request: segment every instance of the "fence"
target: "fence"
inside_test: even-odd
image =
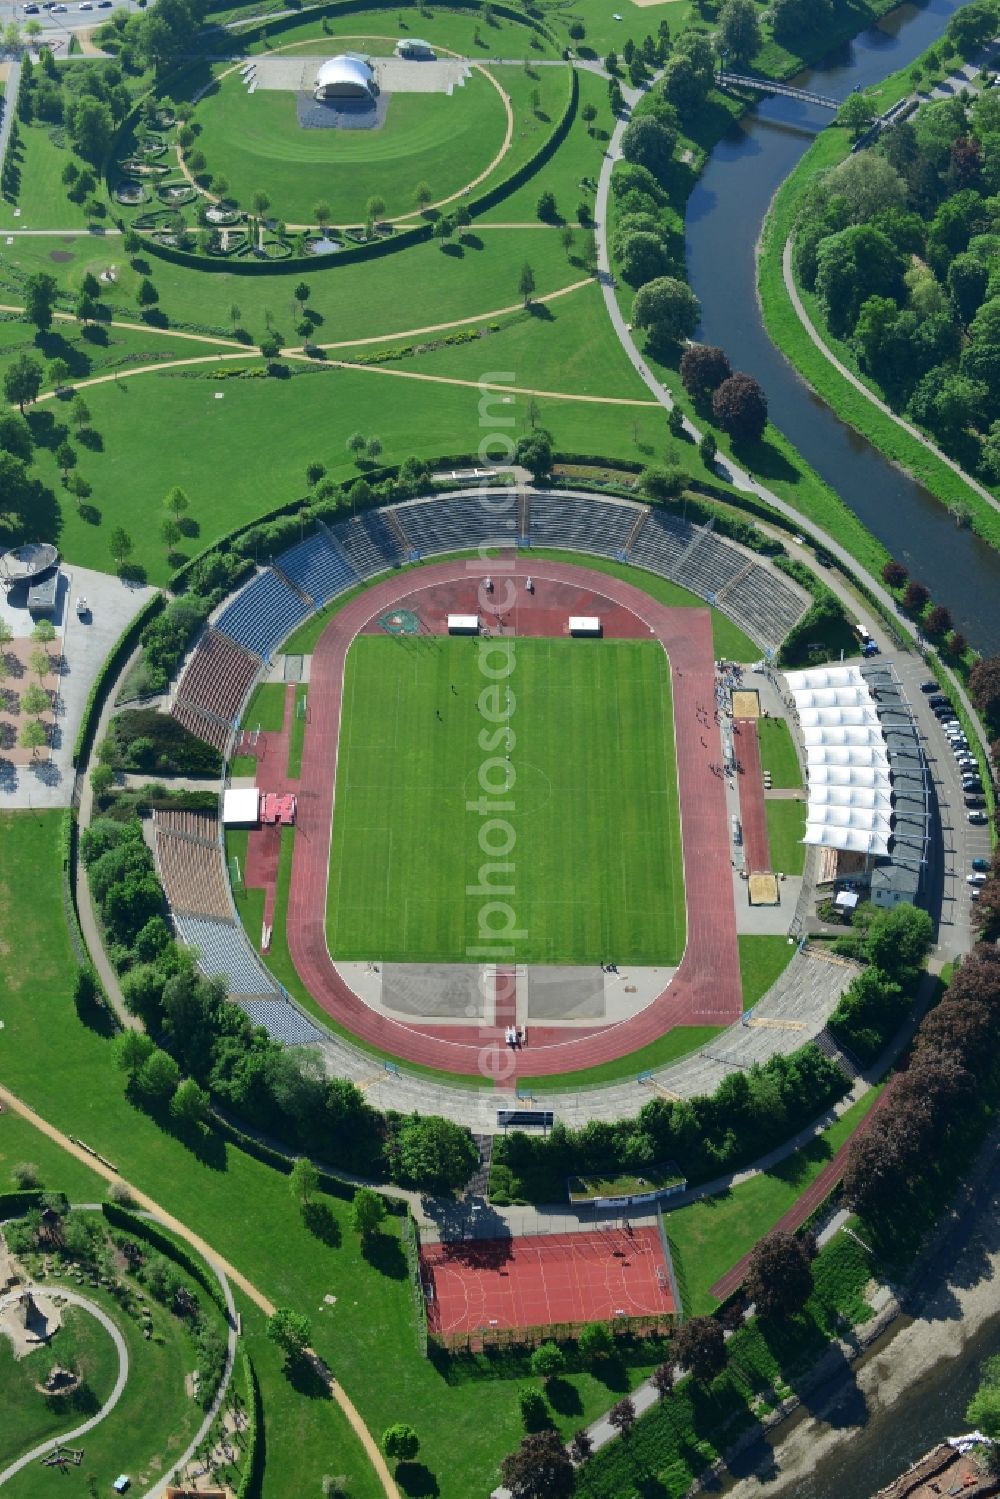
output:
[[[426,1304],[420,1267],[419,1240],[417,1228],[411,1212],[407,1210],[401,1226],[401,1239],[406,1260],[414,1304],[418,1345],[421,1353],[425,1358],[428,1353],[428,1334]]]

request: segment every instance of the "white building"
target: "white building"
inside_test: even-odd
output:
[[[314,88],[314,99],[373,99],[377,92],[374,69],[368,60],[359,55],[347,53],[336,56],[324,62],[317,73]]]

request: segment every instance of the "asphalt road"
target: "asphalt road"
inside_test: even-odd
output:
[[[13,20],[23,28],[26,22],[33,20],[40,24],[42,39],[49,40],[67,36],[73,32],[92,28],[108,20],[113,11],[123,9],[129,13],[137,8],[133,0],[113,0],[110,8],[98,9],[98,0],[92,0],[93,10],[81,11],[79,1],[72,3],[66,0],[68,7],[66,13],[54,15],[40,8],[37,14],[25,14],[25,5],[11,0],[0,0],[0,26],[5,26]]]

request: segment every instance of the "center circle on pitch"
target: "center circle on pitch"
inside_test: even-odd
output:
[[[464,789],[466,801],[475,801],[484,796],[489,801],[513,802],[513,808],[498,815],[514,821],[531,816],[541,810],[552,798],[553,786],[550,777],[538,767],[528,762],[519,761],[515,750],[509,761],[514,773],[514,785],[507,791],[501,791],[500,767],[490,764],[484,775],[486,789],[481,783],[479,769],[470,772],[465,781]],[[503,755],[499,754],[488,760],[503,759]]]

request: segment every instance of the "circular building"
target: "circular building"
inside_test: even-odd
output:
[[[314,98],[318,100],[374,100],[377,90],[374,70],[368,60],[356,54],[349,53],[336,56],[324,62],[317,73],[314,89]]]

